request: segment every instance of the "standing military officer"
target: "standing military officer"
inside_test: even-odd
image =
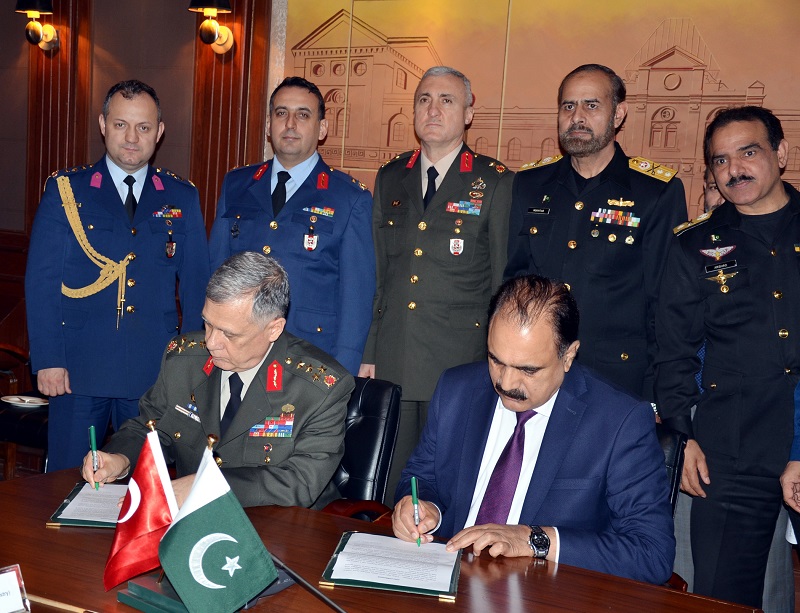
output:
[[[393,504],[394,485],[418,440],[427,417],[427,407],[440,374],[449,367],[486,358],[487,314],[491,294],[500,286],[505,263],[512,175],[501,163],[473,152],[464,143],[465,126],[471,122],[474,111],[470,81],[454,68],[436,66],[425,72],[414,95],[414,126],[422,148],[402,154],[382,167],[376,179],[373,227],[377,258],[377,287],[372,324],[360,374],[400,383],[403,397],[399,433],[387,490],[387,503]]]
[[[134,80],[117,83],[108,91],[98,123],[105,139],[106,155],[96,164],[54,173],[46,183],[33,226],[26,275],[26,299],[32,367],[37,374],[39,391],[50,397],[48,432],[48,471],[79,465],[88,446],[88,426],[95,425],[99,441],[104,438],[110,414],[114,428],[138,414],[138,399],[156,380],[163,346],[178,331],[200,328],[205,285],[209,277],[207,240],[195,186],[169,172],[147,165],[164,130],[158,96],[150,86]],[[175,300],[178,279],[182,324]]]
[[[628,158],[615,140],[615,133],[625,119],[627,109],[625,84],[611,69],[594,63],[578,67],[566,76],[559,87],[558,127],[560,144],[566,155],[545,158],[522,168],[515,178],[509,237],[509,259],[505,277],[531,273],[564,280],[572,290],[581,312],[581,345],[578,360],[629,391],[647,399],[652,399],[652,360],[655,352],[654,315],[665,254],[675,225],[687,219],[686,202],[682,184],[671,169],[642,158]]]
[[[691,535],[695,592],[760,608],[769,548],[781,506],[780,476],[789,458],[793,430],[794,390],[800,378],[800,348],[794,336],[800,331],[800,270],[797,263],[800,240],[800,194],[779,176],[788,159],[788,146],[779,120],[769,111],[758,106],[722,110],[707,127],[703,152],[725,202],[714,210],[678,227],[667,259],[658,306],[655,396],[664,423],[689,435],[681,487],[693,497],[691,512]],[[702,369],[702,396],[694,379],[701,363],[696,353],[705,340],[706,351]],[[693,422],[689,410],[697,405]]]
[[[375,284],[374,252],[371,232],[372,200],[366,188],[348,175],[326,165],[316,150],[318,142],[325,138],[328,126],[322,94],[316,85],[300,77],[287,77],[275,90],[270,98],[268,132],[276,156],[267,162],[230,171],[224,179],[210,240],[211,264],[214,270],[230,255],[245,250],[259,251],[277,258],[289,275],[292,288],[292,298],[286,325],[288,331],[312,343],[333,356],[353,374],[357,373],[370,324]]]

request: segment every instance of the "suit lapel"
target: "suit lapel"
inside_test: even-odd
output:
[[[104,156],[94,167],[102,176],[100,188],[90,186],[89,190],[94,206],[107,211],[112,215],[123,219],[128,223],[128,218],[124,203],[121,199],[118,191],[108,170],[107,164]],[[89,179],[91,182],[91,177],[95,174],[93,172]]]
[[[267,167],[258,180],[253,180],[251,184],[247,189],[248,196],[257,207],[262,209],[271,220],[273,217],[273,213],[271,197],[271,186],[272,160],[268,160]]]
[[[462,474],[458,475],[455,495],[454,520],[453,528],[454,532],[460,530],[465,524],[473,497],[482,458],[485,448],[498,396],[495,392],[490,379],[487,368],[485,373],[471,391],[471,398],[466,416],[467,420],[465,426],[459,466],[462,466]]]
[[[406,175],[402,180],[402,184],[418,217],[421,217],[425,211],[421,189],[421,153],[410,170],[408,169]]]
[[[220,413],[220,408],[219,404],[221,383],[221,369],[215,367],[209,376],[203,379],[192,391],[194,398],[194,403],[198,409],[198,413],[201,419],[201,424],[206,435],[212,434],[219,435]]]
[[[306,206],[317,199],[317,186],[318,178],[321,172],[326,172],[330,174],[329,168],[324,163],[321,156],[311,172],[291,197],[287,201],[282,211],[279,213],[278,218],[284,217],[284,211],[287,211],[285,215],[291,215],[296,212],[299,212]]]
[[[544,496],[550,489],[553,481],[570,448],[576,431],[587,407],[586,403],[580,399],[586,390],[585,380],[579,366],[574,365],[566,375],[551,413],[525,500],[520,517],[520,522],[533,521],[544,500]]]
[[[443,210],[446,202],[456,197],[463,193],[466,175],[460,171],[462,154],[467,150],[466,145],[462,145],[461,150],[451,165],[428,207],[428,211],[438,211]]]

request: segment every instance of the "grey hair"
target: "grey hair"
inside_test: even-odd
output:
[[[461,72],[451,67],[445,66],[435,66],[428,69],[423,75],[420,81],[420,85],[424,79],[428,77],[443,76],[450,75],[462,80],[465,88],[465,107],[471,107],[474,103],[470,80]],[[417,93],[419,90],[419,84],[415,91],[414,99],[416,99]]]
[[[246,251],[231,256],[213,273],[206,289],[206,299],[219,305],[239,300],[245,297],[251,297],[253,301],[251,320],[260,323],[266,323],[278,317],[286,317],[290,299],[288,276],[283,268],[274,258],[256,252]]]

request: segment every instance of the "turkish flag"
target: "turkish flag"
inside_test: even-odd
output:
[[[158,437],[156,431],[150,431],[147,436],[131,479],[120,512],[111,549],[105,568],[103,580],[106,591],[128,579],[159,567],[158,548],[161,539],[177,513],[177,504]]]

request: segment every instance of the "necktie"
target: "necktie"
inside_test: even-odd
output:
[[[124,182],[128,187],[128,191],[125,203],[125,208],[131,222],[132,223],[135,212],[137,206],[137,202],[133,192],[133,186],[136,180],[132,175],[125,176]]]
[[[286,171],[278,171],[278,182],[272,194],[272,198],[273,216],[276,217],[285,204],[286,200],[286,183],[290,178],[290,174]]]
[[[524,424],[537,413],[530,410],[520,413],[516,413],[517,423],[512,435],[498,460],[488,484],[474,525],[481,525],[489,523],[505,524],[507,519],[517,486],[520,474],[523,457],[525,438]]]
[[[226,406],[225,412],[221,420],[220,427],[220,438],[222,438],[233,420],[237,411],[241,403],[241,394],[243,387],[243,383],[237,372],[233,372],[228,379],[230,390],[230,398]]]
[[[426,190],[423,201],[425,209],[427,207],[433,198],[436,192],[436,179],[439,173],[434,166],[430,166],[427,171],[428,181]]]

